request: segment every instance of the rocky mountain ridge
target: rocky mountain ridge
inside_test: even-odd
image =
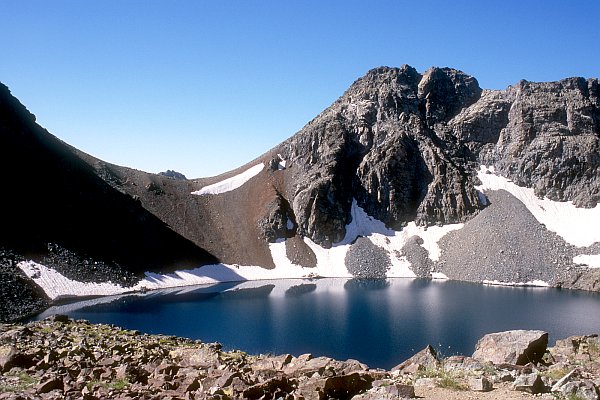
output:
[[[343,238],[352,196],[368,214],[397,229],[406,222],[415,220],[419,224],[428,225],[464,222],[483,208],[476,193],[474,175],[479,165],[494,165],[499,173],[522,186],[535,188],[537,195],[559,201],[573,201],[580,206],[594,207],[598,200],[599,173],[600,97],[597,79],[572,78],[553,83],[535,83],[522,81],[504,91],[482,91],[473,77],[449,68],[432,68],[422,75],[408,65],[401,68],[378,68],[356,81],[344,95],[297,134],[277,149],[297,170],[286,192],[298,221],[300,233],[323,245],[339,242]]]
[[[8,173],[3,184],[11,192],[3,196],[0,211],[5,222],[0,235],[0,245],[8,255],[3,270],[14,280],[41,283],[16,268],[20,260],[31,260],[50,266],[70,280],[112,281],[129,287],[147,271],[166,273],[216,263],[240,279],[253,279],[257,276],[351,276],[364,277],[411,276],[431,277],[436,272],[453,279],[510,282],[543,281],[550,285],[600,290],[600,270],[575,263],[575,257],[600,257],[599,239],[575,245],[548,228],[528,207],[504,206],[518,200],[513,193],[480,189],[480,166],[492,167],[499,178],[506,178],[524,188],[533,188],[537,196],[592,209],[600,197],[600,95],[598,79],[570,78],[551,83],[520,82],[504,90],[482,90],[475,78],[455,69],[434,67],[422,73],[407,65],[398,68],[378,67],[357,80],[343,95],[296,134],[252,162],[218,177],[189,179],[171,170],[157,175],[109,164],[68,146],[37,125],[34,118],[3,85],[0,89],[0,164]],[[488,232],[497,232],[495,245],[488,245]],[[274,271],[270,275],[255,271],[255,266]],[[15,294],[3,286],[2,298]]]

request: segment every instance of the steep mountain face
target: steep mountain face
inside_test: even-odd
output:
[[[504,90],[481,90],[476,79],[452,68],[432,68],[422,74],[407,65],[397,68],[380,67],[370,71],[299,132],[252,162],[218,177],[189,179],[171,170],[157,175],[109,164],[65,145],[34,123],[35,119],[4,87],[0,87],[0,165],[5,173],[1,212],[4,221],[0,241],[14,265],[20,259],[34,259],[78,281],[110,280],[128,285],[145,271],[167,271],[218,263],[232,275],[210,275],[215,279],[324,275],[365,277],[402,276],[430,277],[436,271],[453,279],[510,282],[544,281],[550,285],[600,290],[600,270],[575,263],[577,256],[589,261],[600,257],[600,238],[591,233],[588,240],[570,239],[539,216],[549,205],[532,206],[537,201],[522,193],[531,187],[536,195],[590,209],[600,200],[600,97],[598,79],[571,78],[549,83],[520,82]],[[576,227],[593,232],[594,216]],[[484,180],[482,165],[496,180]]]
[[[299,233],[326,247],[343,239],[353,198],[370,215],[384,222],[390,228],[399,229],[407,222],[416,220],[418,224],[427,225],[462,222],[482,208],[471,180],[472,160],[464,158],[464,148],[437,135],[436,129],[444,125],[460,111],[478,100],[481,92],[475,79],[461,72],[447,68],[432,68],[421,76],[413,67],[405,66],[401,68],[381,68],[373,70],[353,84],[343,96],[296,135],[280,146],[278,151],[294,167],[285,189],[286,196],[292,205]]]
[[[465,109],[451,121],[447,129],[470,149],[480,163],[495,166],[499,172],[519,185],[534,188],[538,196],[560,201],[573,201],[577,206],[594,207],[599,200],[599,180],[598,167],[600,163],[599,141],[600,123],[600,95],[598,79],[569,78],[559,82],[537,83],[522,81],[504,91],[485,91],[478,102]]]
[[[353,196],[366,212],[394,229],[400,229],[404,222],[413,221],[423,225],[464,222],[483,208],[474,188],[474,173],[479,164],[495,166],[499,172],[519,185],[534,188],[537,195],[559,201],[571,200],[578,206],[589,207],[597,205],[600,181],[599,122],[598,79],[571,78],[552,83],[534,83],[522,81],[504,91],[481,90],[475,79],[461,72],[447,68],[432,68],[422,75],[406,65],[401,68],[381,68],[373,70],[353,84],[343,96],[296,135],[276,149],[294,168],[285,191],[298,225],[298,233],[309,237],[325,247],[343,239]]]

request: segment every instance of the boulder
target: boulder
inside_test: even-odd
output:
[[[59,390],[63,391],[64,389],[62,378],[55,376],[46,379],[40,382],[36,387],[37,393],[43,394],[48,393],[54,390]]]
[[[372,387],[373,378],[371,375],[362,373],[353,373],[351,374],[334,376],[326,378],[317,379],[313,378],[302,383],[295,392],[306,399],[349,399],[354,397],[355,395],[364,393]]]
[[[205,367],[219,365],[220,363],[220,358],[218,350],[209,346],[199,346],[201,347],[185,348],[180,348],[170,352],[170,356],[174,359],[179,361],[181,367]]]
[[[539,374],[535,373],[530,374],[524,374],[517,377],[514,382],[513,385],[514,390],[528,393],[533,394],[537,394],[547,392],[546,387]]]
[[[35,364],[32,360],[31,355],[22,353],[23,352],[18,351],[16,347],[8,345],[10,346],[0,346],[0,372],[5,372],[9,370],[14,367],[24,368],[28,368]]]
[[[468,385],[470,390],[474,391],[483,392],[488,392],[492,390],[493,389],[493,385],[491,381],[484,377],[478,377],[480,378],[473,377],[468,380]]]
[[[414,355],[414,356],[392,368],[392,371],[399,371],[403,373],[415,373],[420,370],[424,370],[429,368],[436,368],[439,364],[439,360],[437,354],[435,350],[431,345],[427,345],[427,347]]]
[[[574,381],[566,383],[561,389],[561,394],[568,398],[572,397],[583,400],[600,400],[600,394],[598,388],[592,381],[588,380],[581,380],[579,381]]]
[[[557,340],[555,346],[549,349],[550,352],[556,361],[565,361],[569,359],[580,360],[590,360],[592,356],[598,356],[596,349],[600,348],[600,343],[598,335],[586,335],[582,336],[572,336],[565,339]]]
[[[535,363],[540,362],[547,349],[548,337],[548,332],[533,330],[514,330],[488,334],[479,340],[472,358],[482,361],[489,361],[495,364],[509,363],[519,365],[524,365],[528,363]]]
[[[352,398],[354,400],[383,400],[400,399],[415,398],[415,386],[385,381],[375,381],[373,384],[373,388],[366,392],[358,395]]]
[[[246,399],[275,398],[284,397],[293,392],[298,383],[294,380],[291,380],[286,377],[276,377],[252,386],[246,389],[243,393],[243,398]]]

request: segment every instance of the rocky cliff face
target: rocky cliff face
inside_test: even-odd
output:
[[[494,165],[499,172],[519,185],[534,188],[537,195],[560,201],[572,200],[575,204],[585,207],[594,207],[599,199],[599,179],[598,168],[600,164],[599,142],[600,138],[600,96],[598,79],[569,78],[559,82],[537,83],[522,81],[504,91],[485,91],[478,102],[463,110],[449,123],[449,130],[474,153],[477,160],[483,164]]]
[[[432,68],[421,75],[412,66],[397,68],[380,68],[372,70],[353,84],[343,96],[277,150],[294,168],[285,188],[286,198],[293,207],[299,233],[326,247],[344,238],[344,228],[349,222],[349,210],[353,197],[368,214],[397,230],[410,220],[422,225],[464,222],[483,208],[474,189],[474,170],[479,164],[492,165],[502,174],[521,186],[533,187],[538,195],[561,201],[571,200],[579,206],[590,207],[597,203],[599,194],[600,136],[599,119],[600,105],[597,79],[572,78],[552,83],[534,83],[522,81],[504,91],[481,90],[475,78],[449,68]]]
[[[481,207],[473,185],[469,160],[465,160],[463,147],[439,136],[436,131],[458,113],[480,99],[481,90],[475,79],[459,71],[447,68],[432,68],[422,75],[409,65],[401,68],[378,68],[356,81],[341,98],[278,149],[284,158],[289,159],[294,170],[286,188],[298,225],[298,233],[305,235],[324,246],[330,246],[344,237],[353,197],[365,211],[394,229],[400,229],[406,222],[416,220],[419,224],[428,225],[461,222],[477,212]]]

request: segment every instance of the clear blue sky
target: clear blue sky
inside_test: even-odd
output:
[[[94,1],[0,0],[0,79],[38,118],[39,123],[64,141],[107,161],[153,172],[174,169],[192,177],[216,175],[250,161],[293,134],[335,100],[353,81],[375,66],[410,64],[422,72],[431,66],[451,66],[475,76],[484,88],[504,88],[522,79],[537,81],[555,80],[571,76],[600,77],[600,1],[511,0],[495,1],[353,1],[254,1],[110,0]]]

